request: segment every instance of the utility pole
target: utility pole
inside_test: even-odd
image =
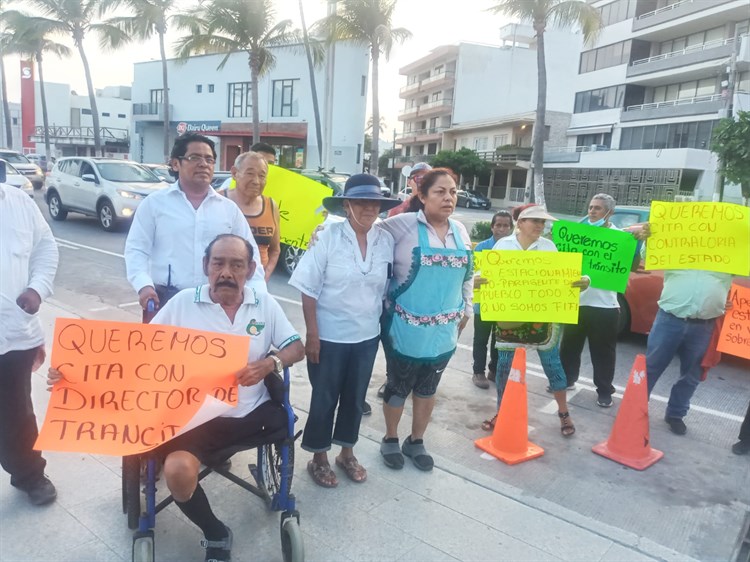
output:
[[[735,27],[735,32],[732,51],[728,69],[728,79],[723,102],[725,114],[725,118],[732,118],[732,108],[735,82],[736,78],[737,55],[741,43],[737,27]],[[719,202],[723,200],[724,182],[724,176],[721,170],[722,163],[720,158],[717,154],[717,168],[715,177],[714,190],[712,200],[714,202]]]
[[[391,177],[391,192],[396,194],[396,183],[398,179],[395,166],[396,160],[396,140],[397,132],[394,127],[393,134],[392,156]]]

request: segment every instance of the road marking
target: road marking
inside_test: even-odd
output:
[[[119,308],[124,308],[136,306],[140,306],[140,302],[139,301],[135,301],[133,302],[123,303],[118,305]]]
[[[97,312],[107,310],[111,309],[110,308],[109,306],[101,306],[103,307],[90,308],[89,311],[92,312]]]
[[[71,245],[63,243],[58,242],[57,245],[59,247],[65,248],[73,250],[78,250],[81,249],[76,246]]]
[[[745,419],[741,416],[735,415],[695,405],[691,405],[691,409],[700,412],[729,420],[741,422]],[[69,244],[76,247],[89,250],[124,259],[124,255],[58,238],[56,238],[58,244]],[[588,390],[595,390],[592,379],[581,377],[576,384]],[[299,306],[301,306],[302,302],[276,295],[272,295],[276,300]],[[660,402],[667,403],[669,399],[652,393],[651,399]],[[615,385],[615,388],[619,391],[612,396],[621,398],[625,388]],[[473,347],[463,344],[458,343],[457,347],[471,352]],[[537,374],[528,369],[528,374],[541,378],[547,378],[542,372]],[[533,367],[541,369],[541,365],[536,363],[528,362],[526,367]],[[124,307],[135,306],[138,302],[133,303],[125,303],[117,306]],[[580,384],[582,383],[591,383],[589,384]]]

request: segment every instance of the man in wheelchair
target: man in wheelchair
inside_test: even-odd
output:
[[[239,386],[237,407],[169,441],[152,452],[164,460],[163,473],[169,490],[179,509],[204,532],[205,539],[202,543],[207,550],[205,561],[229,561],[233,535],[229,529],[214,513],[198,480],[201,464],[213,466],[226,459],[216,458],[220,451],[249,442],[267,443],[287,438],[287,416],[284,407],[271,397],[268,388],[275,388],[270,380],[281,375],[283,368],[304,358],[304,348],[299,337],[276,301],[267,293],[257,293],[244,283],[253,276],[255,268],[251,245],[240,236],[223,234],[216,237],[206,249],[203,261],[204,272],[208,277],[209,285],[181,291],[158,312],[151,323],[240,335],[249,334],[252,338],[247,365],[236,374]],[[53,384],[61,376],[58,371],[50,370],[49,382]],[[273,346],[278,352],[269,354]]]

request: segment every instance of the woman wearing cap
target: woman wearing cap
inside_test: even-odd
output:
[[[450,219],[456,205],[456,177],[450,169],[438,168],[424,173],[410,202],[407,212],[384,221],[378,225],[392,234],[395,242],[393,278],[390,284],[381,333],[386,359],[386,387],[384,391],[384,410],[386,434],[381,444],[381,454],[387,467],[401,469],[404,463],[404,455],[409,456],[418,469],[428,471],[433,468],[433,460],[424,447],[423,439],[435,402],[435,393],[442,374],[456,348],[458,336],[471,317],[473,288],[470,238],[464,226]],[[411,433],[399,447],[398,428],[406,400],[411,393],[413,401]]]
[[[412,195],[417,193],[419,184],[422,177],[433,168],[428,164],[424,162],[419,162],[412,167],[408,174],[407,185],[411,190]],[[388,213],[388,217],[395,216],[406,212],[409,206],[409,198]]]
[[[325,198],[323,203],[329,213],[347,217],[346,221],[332,224],[318,234],[318,240],[302,257],[289,282],[301,291],[307,333],[306,348],[308,374],[312,387],[310,410],[302,439],[302,448],[314,454],[308,465],[308,471],[315,482],[322,487],[335,487],[339,482],[330,465],[327,453],[333,443],[341,446],[341,452],[334,461],[352,481],[360,483],[366,481],[367,473],[354,456],[353,447],[357,441],[365,397],[379,343],[379,321],[394,250],[393,236],[380,228],[372,228],[380,213],[396,206],[399,202],[382,196],[378,179],[368,174],[357,174],[347,180],[343,196]]]
[[[501,402],[504,389],[510,370],[515,349],[521,346],[537,350],[546,376],[558,406],[558,414],[561,424],[562,436],[569,437],[575,433],[575,427],[568,411],[566,393],[567,379],[560,360],[559,347],[561,332],[559,325],[540,323],[498,323],[496,330],[496,346],[498,350],[498,358],[496,379],[498,409]],[[494,245],[493,250],[541,251],[556,252],[557,248],[552,241],[541,237],[544,230],[546,220],[557,220],[540,206],[534,205],[526,208],[519,214],[514,234],[500,240]],[[584,290],[588,288],[589,278],[585,276],[571,285]],[[497,416],[482,423],[483,429],[490,430],[494,427]]]

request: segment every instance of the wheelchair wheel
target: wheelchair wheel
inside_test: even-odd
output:
[[[281,450],[281,445],[275,444],[268,444],[258,447],[258,485],[267,493],[269,503],[275,495],[281,490],[281,471],[282,467]],[[289,476],[288,489],[291,490],[294,461],[294,447],[293,444],[289,446]]]
[[[144,533],[136,533],[133,538],[132,557],[132,562],[155,562],[155,544],[153,531],[149,531]]]
[[[137,529],[141,512],[140,466],[140,458],[137,456],[127,456],[122,458],[122,479],[123,501],[123,510],[127,515],[128,528],[132,530]]]
[[[304,562],[304,546],[302,534],[299,525],[298,517],[292,516],[285,518],[282,517],[281,524],[281,541],[283,558],[284,562]]]

